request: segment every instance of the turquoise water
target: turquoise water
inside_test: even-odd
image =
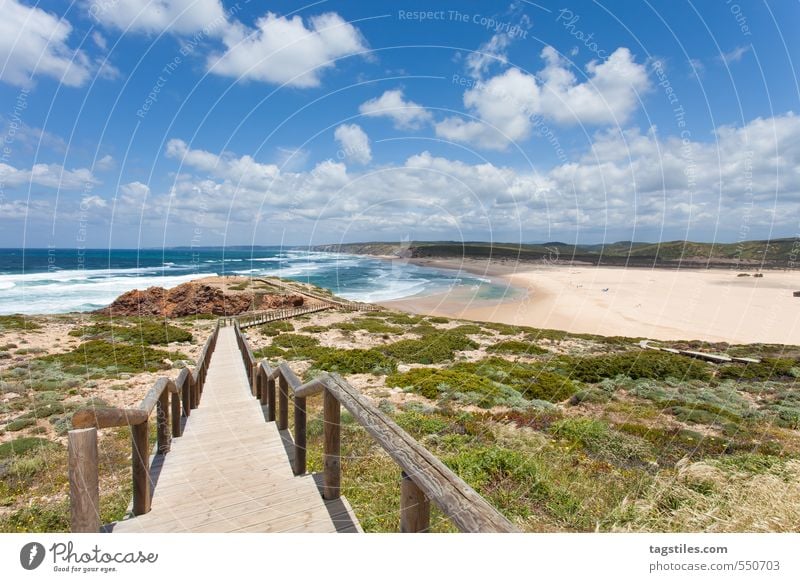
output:
[[[300,248],[261,247],[255,248],[78,249],[0,249],[0,314],[20,313],[39,314],[93,310],[105,306],[126,291],[154,286],[171,287],[190,280],[213,275],[276,276],[318,285],[348,299],[369,302],[380,302],[452,291],[468,291],[477,299],[495,300],[510,296],[513,292],[507,286],[495,284],[485,278],[456,271],[417,266],[401,260],[387,261],[361,256],[313,252]]]

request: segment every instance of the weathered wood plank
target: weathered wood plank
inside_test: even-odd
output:
[[[72,417],[72,426],[77,429],[90,428],[106,428],[136,425],[146,421],[149,415],[147,412],[138,408],[134,409],[102,408],[91,408],[89,409],[82,409],[75,412]]]
[[[82,429],[70,430],[68,434],[68,470],[70,489],[70,495],[71,531],[77,533],[97,533],[100,528],[99,505],[99,485],[97,431],[96,427]]]

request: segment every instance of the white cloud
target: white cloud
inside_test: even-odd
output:
[[[116,162],[110,154],[105,155],[94,163],[94,169],[98,171],[107,171],[112,169],[116,166]]]
[[[203,150],[190,149],[186,143],[179,139],[172,139],[167,143],[166,155],[171,158],[180,160],[184,164],[190,167],[201,170],[216,177],[230,180],[244,187],[264,188],[268,186],[280,173],[278,166],[273,164],[263,164],[255,161],[251,156],[245,155],[238,158],[230,154],[217,155]]]
[[[208,60],[209,71],[219,75],[298,87],[314,87],[319,85],[321,75],[325,70],[333,68],[336,60],[366,50],[366,42],[357,28],[345,21],[337,13],[326,13],[309,18],[307,27],[300,15],[288,18],[270,12],[256,21],[256,29],[250,29],[240,23],[227,27],[223,35],[223,41],[227,48],[226,52],[211,55]]]
[[[507,56],[506,52],[508,47],[512,42],[512,38],[506,33],[497,33],[490,40],[480,46],[478,50],[467,55],[467,67],[472,75],[477,78],[481,78],[486,71],[493,65],[507,62]]]
[[[119,190],[121,202],[128,205],[141,207],[143,205],[150,194],[150,189],[147,185],[137,181],[134,181],[121,186]]]
[[[741,61],[745,54],[749,52],[751,46],[745,45],[744,46],[740,46],[726,53],[724,51],[719,57],[720,61],[727,65]]]
[[[362,114],[372,117],[387,117],[393,120],[394,126],[398,129],[417,129],[426,123],[432,120],[432,115],[425,108],[414,102],[405,100],[402,89],[386,90],[380,97],[369,100],[360,105],[359,110]]]
[[[166,31],[178,34],[189,34],[205,30],[220,31],[223,25],[227,23],[227,18],[221,2],[217,0],[127,0],[93,1],[85,0],[84,5],[91,19],[107,27],[119,29],[126,32],[138,32],[152,34],[158,34]]]
[[[98,208],[107,208],[107,201],[99,196],[95,195],[90,195],[88,196],[84,196],[81,200],[81,207],[85,209]]]
[[[436,124],[436,134],[450,140],[469,143],[488,149],[506,149],[511,142],[523,140],[530,136],[537,115],[563,125],[582,124],[624,124],[637,107],[639,93],[648,89],[649,83],[645,67],[635,62],[629,50],[623,47],[616,50],[604,62],[592,61],[585,66],[589,78],[580,84],[568,65],[552,47],[545,47],[541,53],[546,65],[536,76],[511,68],[468,90],[463,96],[464,106],[479,120],[465,120],[459,117],[450,117]]]
[[[66,43],[73,29],[69,22],[39,8],[26,6],[15,0],[5,0],[2,7],[2,18],[0,18],[0,62],[4,63],[0,71],[0,80],[18,86],[29,86],[33,77],[40,75],[52,77],[65,85],[74,87],[83,85],[90,77],[90,66],[88,58],[82,51],[71,49]]]
[[[80,190],[85,188],[87,184],[93,185],[99,183],[90,170],[85,168],[66,170],[63,166],[56,164],[35,164],[30,170],[17,168],[0,162],[0,183],[13,187],[24,186],[29,184],[68,190]]]
[[[360,164],[368,164],[372,158],[370,143],[367,135],[359,125],[355,124],[342,124],[337,127],[334,134],[341,147],[341,155],[336,158],[345,158]]]
[[[463,100],[465,107],[481,120],[465,120],[460,117],[450,117],[436,124],[436,134],[441,137],[455,141],[475,144],[479,147],[490,149],[505,149],[509,143],[523,140],[529,137],[532,129],[532,116],[538,112],[541,90],[534,76],[525,73],[516,68],[512,68],[465,92]]]
[[[99,31],[96,30],[92,32],[91,37],[96,46],[102,51],[107,51],[107,42],[105,38]]]
[[[718,127],[715,141],[683,143],[678,137],[660,138],[656,131],[608,129],[595,134],[592,147],[580,157],[541,173],[483,163],[475,164],[435,156],[425,151],[398,165],[383,167],[378,171],[349,172],[345,165],[328,159],[309,172],[276,172],[256,183],[236,179],[235,168],[254,163],[249,156],[217,155],[189,149],[181,140],[172,140],[172,149],[199,169],[211,168],[209,175],[179,174],[171,193],[154,197],[154,217],[171,205],[171,212],[195,207],[199,197],[208,202],[208,222],[226,229],[229,221],[253,226],[259,209],[261,219],[276,225],[292,223],[294,240],[320,226],[338,232],[395,233],[399,230],[453,237],[458,231],[485,234],[490,230],[521,228],[526,239],[544,237],[544,233],[584,231],[601,235],[606,227],[633,234],[634,228],[657,233],[664,227],[669,232],[688,232],[708,237],[717,223],[737,235],[741,223],[763,231],[774,226],[776,232],[793,232],[800,195],[800,116],[790,113],[771,119],[756,119],[742,127]]]

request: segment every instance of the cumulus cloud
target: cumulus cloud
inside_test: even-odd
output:
[[[426,123],[432,121],[432,115],[424,107],[410,100],[405,100],[402,89],[386,90],[380,97],[371,99],[360,105],[359,110],[362,114],[371,117],[387,117],[391,119],[396,129],[417,129]]]
[[[27,6],[16,0],[5,0],[2,9],[3,14],[0,20],[0,62],[4,63],[0,71],[0,80],[10,84],[23,87],[29,85],[33,77],[41,75],[53,78],[68,86],[75,87],[85,84],[91,75],[91,66],[88,58],[83,52],[69,47],[67,41],[72,32],[72,27],[69,22],[40,8]]]
[[[224,52],[211,55],[208,60],[209,71],[218,75],[305,88],[318,86],[323,72],[334,67],[337,60],[366,50],[366,42],[358,29],[335,13],[326,13],[308,18],[308,27],[300,16],[284,17],[269,12],[256,21],[255,29],[251,29],[238,22],[225,28],[222,39],[227,48]]]
[[[367,135],[359,125],[355,124],[342,124],[337,127],[334,134],[341,147],[341,156],[339,156],[360,164],[368,164],[372,158],[370,143]]]
[[[238,157],[225,153],[218,155],[204,150],[192,149],[183,141],[179,139],[172,139],[167,143],[166,155],[171,158],[180,160],[184,165],[200,170],[217,177],[228,179],[243,186],[256,188],[268,186],[273,179],[280,173],[278,166],[273,164],[264,164],[257,162],[249,155]]]
[[[127,32],[138,32],[152,34],[171,32],[178,34],[189,34],[210,28],[219,31],[228,20],[220,0],[114,0],[106,2],[84,1],[84,7],[91,19],[109,28],[114,28]]]
[[[294,241],[322,225],[332,233],[356,229],[370,235],[420,232],[452,238],[460,232],[481,233],[519,228],[525,239],[564,237],[579,231],[600,237],[606,228],[637,236],[642,229],[709,236],[717,224],[738,234],[741,224],[753,229],[784,231],[794,228],[800,195],[800,116],[789,113],[775,118],[755,119],[743,126],[719,126],[711,142],[686,142],[674,137],[660,137],[655,129],[645,132],[634,129],[605,129],[595,134],[591,147],[582,155],[543,172],[527,171],[486,163],[472,164],[423,152],[408,157],[403,163],[381,168],[381,172],[350,172],[344,164],[327,159],[308,172],[274,172],[256,185],[239,179],[231,169],[253,163],[251,158],[230,153],[219,156],[191,149],[178,139],[172,141],[174,151],[206,175],[179,174],[170,192],[155,197],[154,209],[194,209],[199,199],[206,200],[209,221],[225,228],[229,221],[257,227],[255,217],[279,224],[292,223]]]
[[[490,40],[480,46],[477,51],[470,53],[467,57],[467,67],[473,77],[481,78],[486,71],[493,65],[507,62],[507,49],[513,40],[508,33],[497,33]]]
[[[90,170],[85,168],[69,170],[58,164],[34,164],[31,169],[19,169],[4,163],[0,163],[0,183],[13,187],[29,185],[36,185],[66,190],[83,190],[87,185],[94,185],[99,183]]]
[[[625,123],[636,109],[640,93],[648,89],[649,82],[644,65],[636,63],[628,48],[617,48],[604,62],[592,61],[586,65],[587,79],[580,83],[566,61],[551,47],[545,47],[541,54],[546,66],[534,76],[513,67],[467,90],[463,98],[464,106],[478,120],[466,120],[460,117],[449,117],[436,124],[436,133],[441,137],[490,149],[506,149],[512,142],[523,140],[530,136],[537,116],[565,125],[583,124],[600,125]]]

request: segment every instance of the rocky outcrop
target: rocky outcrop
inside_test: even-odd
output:
[[[202,314],[225,315],[237,315],[250,310],[253,303],[253,296],[249,294],[225,294],[221,289],[205,284],[188,282],[171,289],[165,289],[161,287],[151,287],[145,290],[134,290],[121,295],[109,306],[99,310],[95,313],[113,316],[142,316],[177,317]],[[296,295],[281,295],[275,294],[258,297],[258,309],[282,308],[303,305],[303,298]]]

